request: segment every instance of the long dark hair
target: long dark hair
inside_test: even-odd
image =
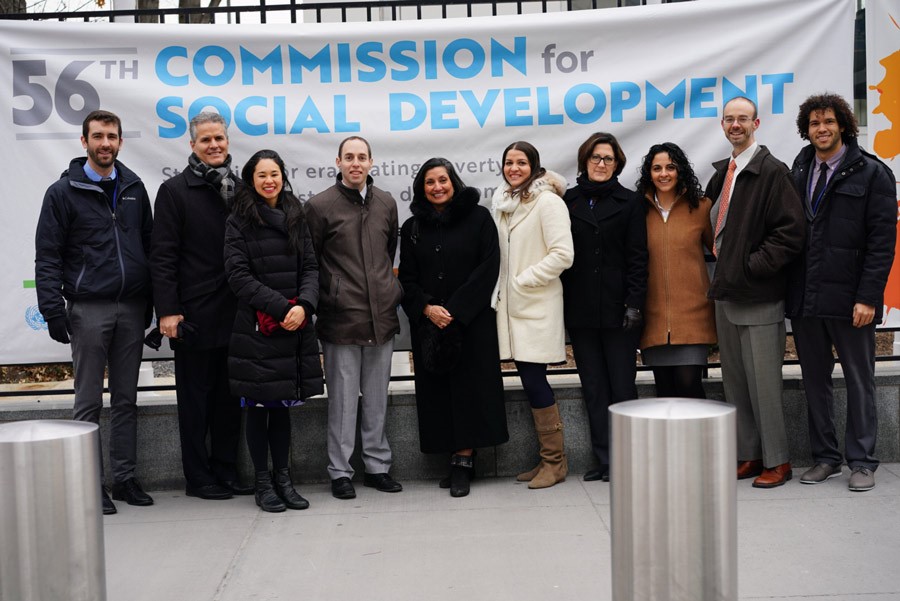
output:
[[[703,190],[686,155],[678,145],[670,142],[653,145],[643,159],[640,170],[640,177],[636,183],[636,188],[638,193],[645,196],[655,192],[655,187],[652,180],[651,171],[653,161],[658,154],[667,153],[671,162],[675,165],[678,179],[675,191],[677,197],[685,199],[691,209],[698,208],[700,199],[703,195]]]
[[[303,251],[303,232],[305,217],[304,209],[300,202],[292,193],[287,178],[285,165],[279,154],[273,150],[265,149],[257,152],[248,160],[241,171],[241,175],[244,185],[236,196],[233,209],[234,214],[247,224],[254,226],[260,226],[266,224],[259,212],[260,205],[266,202],[256,191],[254,184],[254,175],[256,167],[261,160],[269,159],[274,161],[278,166],[281,172],[283,185],[276,204],[285,214],[286,227],[290,245],[298,253]]]
[[[427,172],[437,167],[444,167],[454,191],[454,197],[462,191],[466,187],[461,178],[450,161],[444,158],[436,157],[428,160],[422,164],[413,182],[413,200],[417,202],[427,202],[424,190],[424,183]]]
[[[518,195],[521,200],[528,200],[530,185],[545,174],[546,170],[541,166],[539,153],[533,145],[524,141],[518,141],[511,144],[504,150],[501,161],[501,170],[502,170],[508,153],[513,150],[518,150],[524,153],[531,168],[530,176],[518,187],[510,190],[510,194],[513,198]],[[504,173],[503,178],[508,182]]]

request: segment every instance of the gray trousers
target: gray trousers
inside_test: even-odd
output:
[[[67,310],[72,331],[71,340],[75,392],[74,419],[98,424],[102,407],[104,368],[109,367],[110,412],[110,433],[109,442],[110,464],[115,482],[122,482],[135,476],[136,456],[137,412],[136,404],[137,384],[142,354],[146,300],[140,299],[124,301],[74,301],[69,303]],[[101,481],[103,478],[102,453],[101,448]]]
[[[808,420],[811,452],[815,462],[838,466],[843,460],[838,444],[833,415],[834,404],[832,374],[835,362],[831,347],[833,343],[840,360],[847,387],[847,418],[844,442],[846,461],[851,468],[864,467],[874,471],[880,462],[874,457],[877,431],[877,416],[875,396],[875,323],[856,329],[849,320],[827,319],[811,317],[792,319],[792,327],[802,371],[808,409]]]
[[[762,459],[765,468],[773,468],[789,461],[789,454],[783,410],[783,379],[782,370],[786,338],[782,304],[742,305],[716,301],[716,324],[722,369],[723,386],[726,400],[736,407],[737,429],[737,459],[741,461]],[[780,313],[780,321],[756,324],[751,322],[769,320]]]
[[[329,460],[328,471],[331,479],[346,477],[352,478],[354,471],[349,463],[355,447],[358,410],[360,414],[361,453],[366,473],[376,474],[389,472],[392,463],[391,452],[385,433],[385,419],[387,407],[387,397],[394,343],[392,340],[380,346],[339,345],[322,342],[328,401],[328,433],[327,444]]]

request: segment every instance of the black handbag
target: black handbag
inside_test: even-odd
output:
[[[446,327],[441,329],[429,320],[423,319],[419,329],[420,352],[417,363],[426,371],[433,374],[441,375],[449,373],[458,365],[462,355],[463,343],[463,327],[455,319]]]

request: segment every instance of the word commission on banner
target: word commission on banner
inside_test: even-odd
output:
[[[142,81],[142,94],[154,94],[159,138],[178,138],[186,134],[188,121],[202,110],[215,109],[247,136],[294,135],[305,133],[352,133],[383,127],[386,114],[389,131],[442,130],[501,125],[506,127],[596,123],[605,117],[614,123],[626,121],[655,121],[662,108],[674,119],[717,117],[723,98],[771,96],[771,114],[783,114],[786,87],[794,81],[794,72],[743,74],[732,77],[686,77],[666,85],[647,81],[603,81],[601,62],[593,50],[564,50],[547,43],[532,51],[525,35],[481,42],[472,38],[404,40],[394,42],[326,43],[307,49],[288,44],[275,44],[259,52],[242,45],[204,45],[193,51],[183,45],[167,45],[152,56],[154,81]],[[54,111],[65,122],[77,126],[88,112],[102,106],[99,88],[108,83],[140,80],[148,69],[142,67],[144,49],[120,47],[85,49],[96,60],[82,60],[75,49],[49,57],[18,55],[13,61],[13,96],[31,99],[12,109],[14,126],[37,126],[47,121]],[[54,86],[45,85],[48,75],[59,72]],[[413,85],[430,91],[409,91]],[[244,96],[248,88],[257,93]]]
[[[220,45],[205,45],[192,54],[186,46],[168,46],[160,51],[154,64],[157,79],[170,87],[223,86],[300,86],[304,84],[368,84],[386,82],[406,83],[421,80],[510,79],[529,76],[529,51],[527,37],[517,36],[506,42],[492,38],[486,44],[470,38],[458,38],[443,44],[437,40],[405,40],[386,45],[378,41],[326,44],[309,53],[290,45],[278,45],[262,55],[241,46],[235,51]],[[794,73],[746,75],[741,86],[726,78],[706,77],[686,78],[664,90],[650,82],[613,81],[604,88],[594,81],[583,81],[562,88],[550,86],[436,90],[423,95],[407,91],[386,93],[390,131],[412,130],[425,126],[435,130],[460,128],[460,114],[483,127],[498,112],[503,126],[559,125],[567,120],[581,125],[599,121],[608,111],[611,122],[623,122],[627,111],[638,110],[640,120],[656,120],[659,107],[673,107],[673,118],[716,117],[721,98],[744,94],[756,99],[759,86],[771,86],[772,113],[783,113],[785,85],[794,81]],[[354,115],[347,94],[333,94],[323,111],[320,97],[304,94],[264,96],[252,95],[231,103],[219,95],[204,95],[189,101],[182,96],[166,96],[157,101],[157,116],[166,124],[158,128],[160,138],[182,137],[191,117],[211,106],[249,136],[299,134],[308,129],[321,133],[361,132],[360,116]],[[590,74],[594,50],[557,52],[556,44],[549,44],[535,54],[541,74],[580,72]],[[251,120],[250,111],[263,109],[267,121]],[[367,110],[373,106],[371,97],[363,99]]]

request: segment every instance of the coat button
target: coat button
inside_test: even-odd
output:
[[[598,248],[595,249],[595,254],[600,254],[600,249]]]

